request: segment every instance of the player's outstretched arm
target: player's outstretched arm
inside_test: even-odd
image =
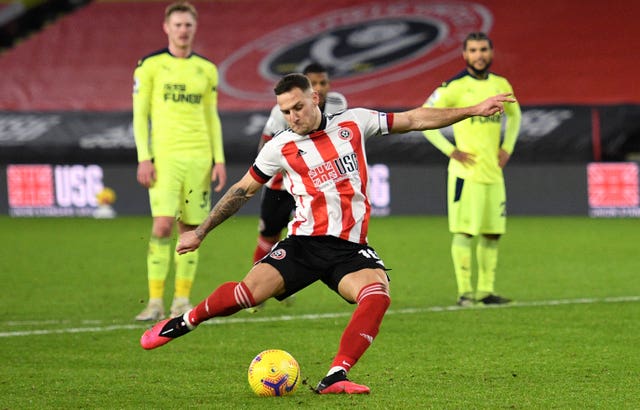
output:
[[[442,128],[470,117],[477,116],[490,116],[504,111],[504,102],[510,103],[517,101],[508,93],[502,93],[489,98],[480,103],[473,106],[458,108],[444,108],[422,107],[416,108],[412,110],[394,114],[393,125],[391,129],[391,133],[402,133],[410,131],[419,131]]]
[[[262,184],[258,182],[247,172],[243,178],[232,186],[214,206],[205,221],[194,230],[186,232],[180,235],[176,249],[179,255],[196,250],[209,232],[238,211],[260,188]]]

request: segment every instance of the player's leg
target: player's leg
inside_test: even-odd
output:
[[[174,253],[175,269],[175,284],[174,295],[170,310],[172,317],[181,315],[192,308],[190,301],[190,297],[198,266],[199,256],[199,248],[194,251],[184,254]],[[179,222],[178,229],[180,233],[195,229],[198,225],[186,225]]]
[[[358,304],[352,316],[340,339],[338,351],[333,360],[329,371],[316,388],[316,392],[323,394],[356,394],[369,393],[370,389],[366,386],[352,382],[347,378],[347,374],[362,356],[373,342],[378,333],[382,320],[390,302],[388,283],[385,272],[381,269],[364,269],[345,276],[339,287],[340,293],[344,298]]]
[[[471,234],[470,220],[473,207],[470,203],[472,198],[472,188],[470,183],[449,173],[448,182],[448,212],[449,228],[453,235],[451,245],[451,254],[458,292],[457,304],[461,306],[469,306],[473,304],[474,295],[471,281],[472,271],[472,246],[473,238]]]
[[[387,274],[383,268],[382,262],[372,248],[366,246],[345,264],[346,269],[351,271],[340,278],[336,288],[338,292],[347,302],[356,303],[356,307],[348,324],[342,334],[337,352],[326,376],[316,387],[316,392],[323,394],[354,394],[369,393],[369,388],[364,385],[357,384],[347,379],[347,374],[363,355],[373,342],[378,333],[387,308],[390,304],[389,283]],[[339,267],[334,278],[334,282],[341,274]],[[329,287],[336,287],[329,281]]]
[[[211,160],[207,158],[190,158],[181,163],[184,175],[184,181],[181,192],[180,209],[177,217],[179,234],[194,229],[208,216],[210,208],[211,170]],[[171,317],[179,316],[192,308],[190,301],[190,295],[198,268],[199,250],[180,255],[174,252],[175,270],[175,288],[173,301],[171,305]]]
[[[502,304],[511,302],[510,299],[495,294],[495,278],[498,259],[498,245],[500,235],[481,235],[478,242],[476,250],[478,265],[478,281],[476,299],[483,304]]]
[[[141,313],[136,316],[136,320],[145,321],[155,321],[164,317],[163,299],[166,279],[171,265],[171,259],[173,252],[173,247],[171,241],[171,236],[180,198],[180,171],[175,169],[173,162],[167,158],[156,158],[154,165],[156,169],[157,179],[149,191],[150,206],[153,219],[152,231],[148,246],[147,259],[147,272],[149,292],[149,301],[147,306]]]
[[[135,319],[139,321],[156,321],[164,318],[164,313],[163,298],[166,278],[168,274],[171,262],[172,246],[170,235],[173,227],[174,218],[170,217],[154,217],[151,236],[148,243],[147,262],[147,276],[149,300],[145,309],[137,315]]]
[[[161,321],[143,334],[140,341],[143,348],[148,350],[159,347],[189,332],[201,323],[214,317],[229,316],[239,311],[250,307],[284,291],[284,281],[278,270],[269,264],[261,263],[253,267],[241,282],[227,282],[222,284],[205,299],[183,315]]]
[[[254,263],[258,261],[268,254],[273,247],[281,238],[280,234],[276,235],[264,235],[263,233],[259,233],[255,250],[254,249],[253,260]],[[264,226],[262,217],[259,222],[259,227]]]
[[[476,299],[484,304],[499,304],[510,303],[510,299],[495,294],[495,279],[498,260],[498,250],[499,238],[506,230],[506,199],[505,188],[503,183],[484,185],[484,200],[477,204],[484,204],[484,209],[480,231],[482,234],[479,238],[476,251],[478,266],[478,281]]]
[[[197,325],[211,318],[219,316],[228,316],[242,309],[250,307],[263,302],[272,296],[280,294],[284,291],[284,281],[279,271],[269,264],[258,264],[253,266],[244,279],[240,282],[228,282],[222,285],[201,303],[194,307],[189,314],[189,322],[193,325]]]

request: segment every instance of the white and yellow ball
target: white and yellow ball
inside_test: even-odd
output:
[[[116,194],[114,190],[108,187],[104,187],[101,191],[96,194],[96,199],[98,204],[101,205],[112,205],[116,200]]]
[[[300,368],[298,363],[294,357],[286,351],[277,349],[271,349],[260,352],[252,361],[248,370],[248,383],[257,396],[283,396],[293,394],[297,388],[300,378]]]

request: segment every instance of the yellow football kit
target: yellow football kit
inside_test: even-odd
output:
[[[199,225],[207,216],[210,209],[212,163],[221,164],[225,163],[221,125],[217,109],[218,72],[215,64],[194,53],[186,58],[176,58],[166,48],[140,59],[134,73],[133,106],[133,125],[138,161],[153,160],[157,179],[149,191],[151,212],[154,217],[168,216],[175,217],[186,225]],[[174,302],[172,306],[187,305],[198,262],[198,251],[178,256],[170,239],[151,236],[149,243],[147,261],[149,292],[149,306],[157,305],[161,308],[165,282],[173,255],[176,270]],[[148,320],[145,309],[136,319]]]
[[[474,155],[475,165],[465,165],[454,159],[450,159],[449,166],[448,200],[450,231],[455,232],[462,232],[474,235],[481,233],[504,233],[505,228],[506,202],[503,173],[498,162],[498,153],[500,148],[511,154],[514,148],[520,127],[521,111],[517,102],[505,104],[504,138],[502,138],[502,115],[497,114],[491,117],[472,117],[452,125],[456,145],[447,140],[440,130],[423,131],[426,138],[443,153],[448,156],[456,149]],[[513,93],[512,87],[505,78],[491,73],[484,80],[473,77],[465,71],[436,89],[423,106],[433,107],[460,107],[474,105],[494,95],[501,93]]]
[[[452,158],[448,167],[448,207],[449,229],[453,234],[451,252],[459,295],[458,305],[464,306],[473,300],[501,299],[494,294],[495,273],[498,259],[498,239],[506,230],[506,194],[503,172],[499,164],[499,151],[504,149],[510,156],[513,151],[519,131],[521,119],[520,105],[516,103],[504,103],[506,117],[503,124],[503,115],[499,114],[489,117],[472,117],[452,125],[455,145],[438,130],[424,131],[425,137],[445,155],[450,156],[455,149],[473,155],[474,165],[464,164]],[[471,76],[466,69],[458,75],[435,90],[423,106],[433,107],[463,107],[477,104],[489,97],[501,93],[513,93],[512,87],[504,77],[489,73],[485,80]],[[475,294],[471,283],[472,257],[472,240],[479,234],[476,250],[478,278]]]
[[[133,122],[138,161],[153,160],[157,174],[157,181],[150,190],[152,216],[176,216],[186,223],[192,225],[201,223],[207,216],[209,209],[210,182],[212,162],[225,163],[221,127],[217,109],[217,95],[218,75],[216,65],[195,53],[186,58],[176,58],[166,49],[150,55],[140,60],[134,74],[133,108],[134,116]]]

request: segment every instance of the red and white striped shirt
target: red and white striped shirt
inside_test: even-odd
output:
[[[270,141],[275,135],[289,127],[287,122],[278,105],[276,104],[272,109],[269,117],[263,129],[261,138],[266,142]],[[327,115],[332,115],[346,110],[348,106],[346,98],[341,94],[337,92],[329,91],[326,96],[323,113]],[[277,174],[264,185],[267,187],[274,190],[285,190],[283,183],[283,179],[281,174]]]
[[[265,145],[258,155],[250,171],[255,180],[264,184],[274,175],[282,171],[284,175],[284,187],[296,200],[296,211],[288,226],[288,235],[313,236],[333,236],[357,243],[366,244],[370,212],[370,203],[367,196],[368,174],[365,141],[369,136],[389,134],[394,115],[357,107],[329,117],[324,116],[318,130],[304,136],[299,135],[290,130],[283,131]]]

